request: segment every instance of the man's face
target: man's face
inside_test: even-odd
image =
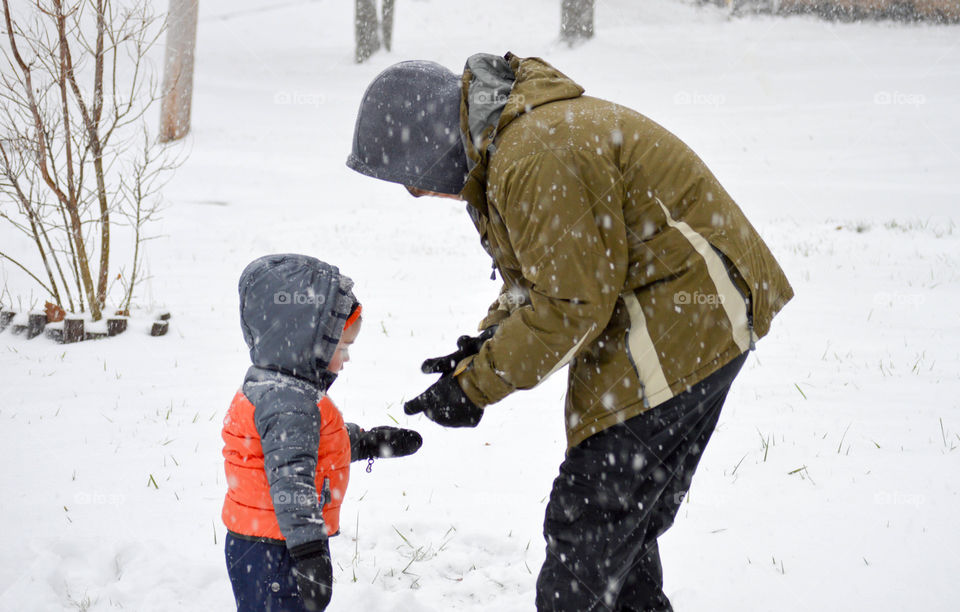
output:
[[[408,192],[415,197],[429,196],[445,198],[447,199],[462,200],[459,195],[448,194],[429,191],[410,186],[405,186]]]
[[[350,346],[354,343],[361,329],[362,323],[362,318],[358,318],[349,328],[344,331],[337,346],[333,356],[328,367],[329,371],[335,374],[339,373],[343,368],[344,364],[350,360],[349,350]]]

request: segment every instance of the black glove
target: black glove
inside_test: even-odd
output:
[[[422,364],[421,369],[424,374],[437,373],[445,375],[453,372],[459,362],[465,358],[478,353],[484,342],[494,336],[497,326],[491,326],[475,337],[467,335],[460,336],[457,341],[458,350],[445,356],[426,359]]]
[[[293,573],[298,585],[305,609],[311,612],[319,612],[325,609],[330,602],[332,594],[332,567],[328,543],[325,539],[319,541],[309,542],[290,549],[290,553],[293,558]]]
[[[377,458],[397,457],[408,456],[418,451],[423,441],[421,436],[417,431],[387,426],[379,426],[369,430],[361,431],[351,443],[351,460],[354,461]]]
[[[454,377],[449,375],[444,375],[439,380],[420,395],[404,404],[404,412],[408,415],[412,415],[422,412],[431,420],[444,427],[476,427],[483,415],[483,409],[476,406],[466,395]]]

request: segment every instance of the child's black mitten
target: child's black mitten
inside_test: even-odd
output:
[[[311,612],[319,612],[325,610],[331,600],[332,592],[332,566],[327,540],[311,542],[289,549],[294,562],[292,572],[297,582],[305,609]]]
[[[351,460],[355,461],[377,458],[400,457],[410,455],[418,451],[422,444],[422,438],[417,431],[387,426],[380,426],[367,430],[361,430],[351,441]]]
[[[484,342],[493,337],[497,326],[491,326],[477,336],[464,335],[458,338],[457,343],[458,350],[448,355],[426,359],[422,364],[421,369],[424,374],[437,373],[444,375],[453,373],[458,363],[465,358],[478,353]]]

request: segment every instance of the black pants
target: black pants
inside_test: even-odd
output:
[[[225,542],[225,551],[227,566],[237,606],[238,612],[306,612],[296,580],[293,575],[293,561],[285,545],[247,539],[228,533]]]
[[[684,393],[644,413],[594,435],[570,450],[553,485],[543,527],[548,552],[537,582],[536,602],[538,611],[590,612],[597,611],[668,611],[673,609],[662,590],[662,574],[657,538],[670,527],[692,479],[700,457],[716,425],[727,392],[746,359],[745,353]]]

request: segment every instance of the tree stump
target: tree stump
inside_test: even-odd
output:
[[[30,339],[34,338],[42,334],[44,329],[48,322],[46,314],[42,313],[30,314],[28,318],[27,333],[27,338]]]
[[[111,318],[107,320],[107,335],[111,337],[115,336],[127,330],[128,322],[126,318]]]
[[[169,328],[169,320],[162,320],[160,321],[155,321],[151,328],[150,335],[155,337],[164,336],[168,332]]]
[[[4,331],[9,325],[16,313],[12,311],[2,311],[0,314],[0,332]]]
[[[64,321],[64,326],[61,338],[61,343],[68,344],[82,341],[85,339],[84,326],[84,320],[81,318],[66,318]]]

